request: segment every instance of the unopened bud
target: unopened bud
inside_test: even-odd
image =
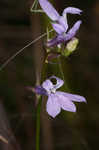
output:
[[[62,50],[61,53],[63,56],[67,57],[74,51],[75,51],[79,42],[80,41],[76,38],[74,38],[68,42],[65,48],[65,49]]]
[[[79,42],[80,41],[76,38],[73,38],[72,40],[67,43],[66,49],[70,52],[71,52],[75,51],[77,46]]]

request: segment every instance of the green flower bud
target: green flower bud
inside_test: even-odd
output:
[[[65,49],[61,51],[61,53],[62,55],[67,57],[68,56],[74,51],[75,51],[79,42],[80,41],[76,38],[74,38],[68,42]]]
[[[72,40],[68,42],[66,48],[70,53],[76,50],[77,44],[78,46],[79,40],[77,38],[73,38]]]

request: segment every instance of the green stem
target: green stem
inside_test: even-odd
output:
[[[41,96],[36,99],[40,100],[38,102],[37,108],[36,121],[36,150],[40,150],[40,116],[41,108],[42,100],[42,96]],[[43,64],[41,75],[41,83],[42,81],[45,77],[46,74],[46,70],[47,64]],[[44,62],[45,62],[45,61],[44,60]]]
[[[39,150],[40,148],[40,118],[41,104],[42,100],[40,96],[39,101],[39,102],[37,106],[37,110],[36,123],[36,150]]]

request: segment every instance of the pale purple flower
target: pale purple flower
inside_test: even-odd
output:
[[[80,9],[72,7],[65,8],[62,14],[62,16],[60,16],[58,12],[56,10],[48,0],[39,0],[40,5],[43,10],[52,21],[52,26],[55,31],[56,31],[57,35],[56,37],[51,40],[48,41],[47,46],[49,47],[57,45],[63,43],[65,43],[74,37],[76,33],[80,26],[81,22],[81,20],[77,21],[69,31],[67,33],[68,28],[67,17],[66,18],[67,13],[74,14],[78,14],[79,16],[82,11]]]
[[[86,99],[82,96],[72,94],[64,92],[59,91],[55,91],[59,88],[64,84],[64,81],[59,78],[55,76],[53,76],[43,82],[41,86],[37,86],[35,89],[36,93],[43,95],[47,95],[48,97],[47,103],[46,105],[46,109],[49,115],[53,117],[53,118],[57,116],[60,113],[61,109],[72,112],[76,112],[76,107],[74,103],[72,102],[86,102]],[[51,80],[52,78],[56,79],[56,84],[53,84]]]

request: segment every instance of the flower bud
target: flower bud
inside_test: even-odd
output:
[[[68,42],[66,48],[70,53],[76,50],[77,44],[78,46],[79,40],[77,38],[73,38],[72,40]]]
[[[79,42],[80,41],[76,38],[74,38],[68,42],[65,49],[61,51],[61,53],[62,55],[67,57],[68,56],[74,51],[75,51]]]

